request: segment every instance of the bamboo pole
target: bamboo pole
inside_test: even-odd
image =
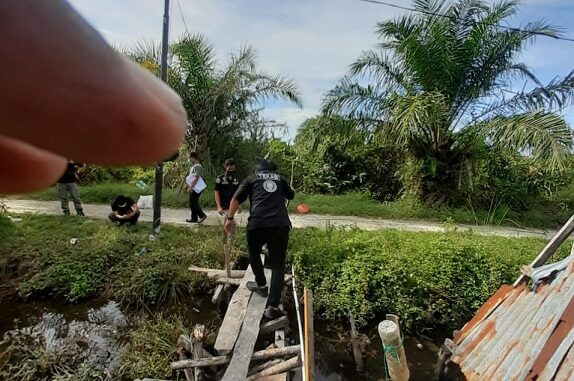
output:
[[[385,358],[390,378],[394,381],[408,381],[410,374],[407,362],[401,333],[398,318],[394,315],[387,315],[387,319],[380,323],[378,327],[378,331],[382,341],[385,354]]]
[[[203,358],[195,360],[188,360],[172,362],[170,366],[172,370],[195,367],[205,367],[225,364],[231,362],[231,356],[225,355],[227,356],[216,356],[209,358]],[[302,348],[298,345],[291,346],[282,348],[272,348],[254,352],[251,358],[251,361],[261,361],[274,358],[290,356],[299,354]]]
[[[305,326],[305,357],[306,361],[304,364],[306,377],[307,381],[314,381],[315,379],[314,343],[314,335],[313,312],[313,296],[311,291],[306,288],[304,290],[304,304]]]

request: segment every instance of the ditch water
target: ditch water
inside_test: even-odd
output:
[[[0,301],[0,339],[12,333],[17,329],[36,338],[45,340],[47,348],[58,352],[61,346],[71,342],[77,346],[76,350],[85,350],[84,359],[112,373],[121,353],[122,339],[129,328],[128,320],[115,302],[95,300],[77,304],[64,304],[51,301],[25,302],[17,298]],[[368,346],[364,373],[356,372],[347,332],[339,324],[315,319],[316,377],[317,381],[356,380],[384,380],[385,371],[382,348],[375,326],[363,331],[367,334],[371,342]],[[431,379],[439,348],[432,341],[426,340],[419,341],[412,338],[405,338],[404,343],[410,370],[412,381],[426,381]],[[178,312],[188,324],[200,323],[212,326],[221,322],[217,309],[207,297],[195,299],[184,308],[180,306],[172,306],[165,311]],[[297,323],[292,319],[292,337],[297,335]],[[292,338],[290,344],[295,344],[297,340]],[[295,375],[294,380],[300,379],[300,375]]]

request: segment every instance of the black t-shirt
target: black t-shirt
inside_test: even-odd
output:
[[[67,168],[62,176],[58,181],[58,183],[74,183],[77,181],[76,172],[77,169],[82,167],[84,165],[83,164],[72,162],[68,162]]]
[[[230,203],[233,196],[239,187],[239,183],[238,179],[233,176],[228,176],[227,174],[223,174],[216,178],[215,191],[218,191],[220,195],[220,202],[223,209],[229,209]]]
[[[287,210],[285,203],[285,199],[290,200],[294,198],[294,192],[283,178],[271,171],[260,171],[246,178],[240,185],[235,196],[241,204],[249,197],[250,203],[250,213],[247,226],[247,230],[269,227],[291,226]]]
[[[135,203],[135,201],[129,197],[117,197],[111,205],[112,211],[116,212],[120,215],[125,215],[131,212],[132,211],[132,207]]]

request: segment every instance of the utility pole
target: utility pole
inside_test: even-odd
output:
[[[155,182],[153,204],[153,211],[152,234],[155,235],[159,235],[160,231],[162,194],[163,182],[163,161],[161,161],[156,163],[155,170]],[[167,65],[169,21],[169,8],[170,0],[165,0],[164,8],[162,41],[161,64],[160,78],[165,83],[167,83]]]

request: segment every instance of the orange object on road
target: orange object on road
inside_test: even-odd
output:
[[[308,206],[307,205],[302,203],[303,204],[298,204],[296,208],[297,213],[304,214],[309,213],[310,210]]]

